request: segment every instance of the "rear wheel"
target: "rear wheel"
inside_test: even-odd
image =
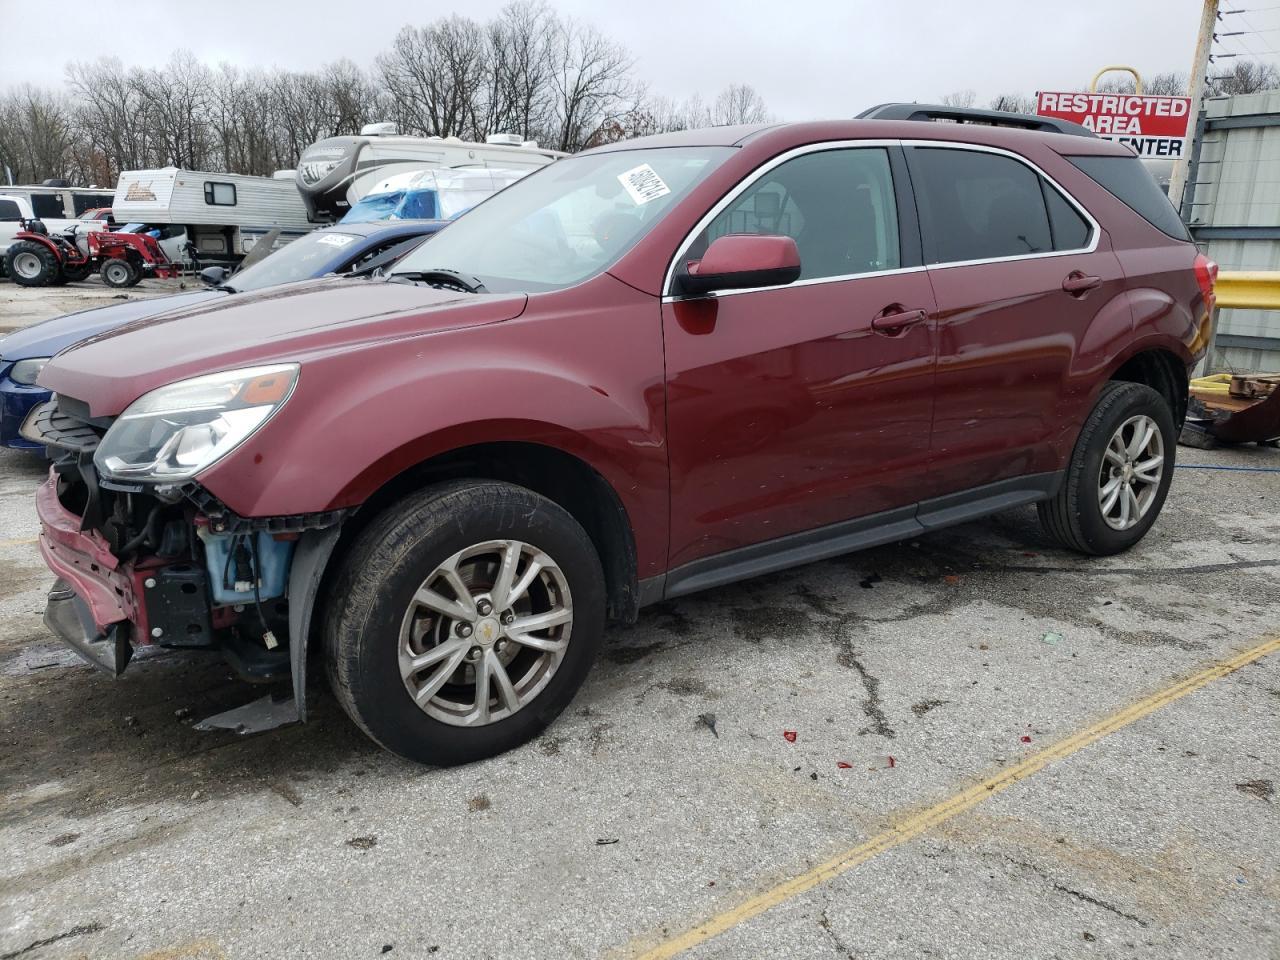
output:
[[[112,287],[117,288],[129,287],[135,285],[139,279],[138,271],[126,260],[119,258],[110,258],[103,263],[100,272],[103,282]]]
[[[580,525],[558,505],[524,488],[486,480],[445,485],[414,494],[385,510],[360,536],[345,559],[331,596],[340,598],[325,618],[326,657],[332,687],[347,713],[373,740],[409,759],[436,765],[467,763],[513,748],[535,736],[566,707],[585,678],[602,642],[606,597],[600,562],[590,539]]]
[[[1140,541],[1155,521],[1166,498],[1174,467],[1176,436],[1171,408],[1163,396],[1146,385],[1126,382],[1108,382],[1081,431],[1062,485],[1055,497],[1038,505],[1039,517],[1045,530],[1070,549],[1093,555],[1110,555],[1127,549]]]
[[[35,287],[56,283],[60,277],[61,270],[59,262],[55,254],[42,244],[34,241],[24,240],[11,245],[5,258],[7,272],[14,281],[23,286]]]

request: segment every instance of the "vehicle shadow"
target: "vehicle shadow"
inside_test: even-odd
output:
[[[50,656],[26,653],[22,663],[0,657],[0,691],[6,702],[0,717],[0,825],[28,815],[33,809],[73,816],[131,805],[272,790],[294,803],[292,783],[350,774],[406,779],[419,774],[423,768],[394,757],[366,738],[343,713],[318,671],[313,671],[309,722],[250,736],[194,730],[194,722],[266,695],[269,690],[237,679],[217,653],[158,650],[140,653],[123,676],[114,681],[78,662],[42,630],[24,641]],[[686,680],[667,684],[678,695],[700,693],[684,647],[704,643],[711,618],[729,619],[734,643],[746,644],[797,636],[812,625],[858,620],[857,608],[872,598],[864,584],[898,581],[937,586],[941,605],[964,600],[945,592],[946,580],[989,560],[989,550],[972,540],[977,533],[989,544],[993,538],[1015,552],[1040,549],[1044,543],[1031,518],[1013,517],[903,543],[840,557],[648,608],[635,626],[614,626],[607,631],[602,661],[570,713],[629,710],[637,674],[656,671]],[[837,585],[834,595],[807,586],[815,577]]]

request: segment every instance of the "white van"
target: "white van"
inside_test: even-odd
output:
[[[498,134],[489,136],[484,144],[452,138],[402,136],[397,134],[394,124],[382,123],[364,126],[359,137],[334,137],[317,142],[303,152],[297,171],[297,188],[313,222],[330,222],[339,219],[377,184],[396,174],[425,169],[492,168],[530,172],[565,155],[560,152],[539,147],[535,141],[524,141],[518,135]]]

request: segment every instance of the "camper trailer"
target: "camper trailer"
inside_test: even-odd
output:
[[[455,138],[400,136],[393,124],[367,124],[358,136],[334,137],[319,141],[304,151],[297,170],[297,186],[312,222],[329,222],[340,219],[377,184],[396,174],[431,168],[498,168],[530,172],[565,155],[510,134],[494,134],[483,143],[468,142]]]
[[[231,174],[190,171],[170,167],[153,170],[122,172],[111,204],[116,222],[158,227],[165,252],[199,264],[237,264],[268,232],[277,231],[276,246],[309,232],[313,228],[293,180],[294,171],[281,171],[271,178]]]

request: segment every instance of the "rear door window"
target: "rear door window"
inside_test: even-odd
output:
[[[802,154],[766,172],[726,207],[691,244],[685,259],[699,259],[713,239],[730,234],[757,234],[789,236],[797,242],[802,268],[800,280],[826,278],[897,269],[901,264],[897,211],[888,152],[882,148],[848,148]]]
[[[21,211],[18,205],[15,201],[7,199],[0,199],[0,222],[9,222],[16,221],[21,219]]]
[[[1053,237],[1039,175],[1027,165],[1004,155],[963,149],[916,147],[910,151],[912,179],[920,214],[926,263],[937,264],[1025,256],[1054,251]]]
[[[1191,237],[1172,202],[1138,158],[1121,156],[1073,156],[1066,159],[1163,233],[1176,239],[1190,241]]]

